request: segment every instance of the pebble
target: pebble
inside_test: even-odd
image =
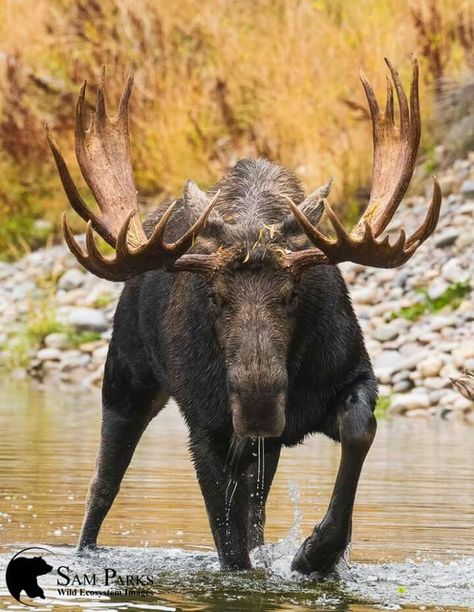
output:
[[[375,338],[381,342],[386,342],[394,339],[398,337],[399,333],[399,326],[394,322],[388,323],[375,328],[374,334],[373,334]]]
[[[436,377],[439,373],[443,366],[443,360],[438,357],[430,357],[425,359],[418,363],[416,367],[418,371],[419,371],[423,378],[432,377]]]
[[[59,361],[61,359],[62,355],[61,351],[56,348],[45,348],[37,351],[36,356],[38,360],[43,361],[48,361],[55,360]]]
[[[69,311],[67,319],[68,324],[79,330],[90,330],[99,332],[104,331],[108,328],[107,319],[102,311],[95,309],[83,307],[76,307]]]
[[[455,243],[459,235],[459,231],[456,229],[448,228],[437,236],[434,237],[434,243],[436,247],[440,248],[444,248],[450,246]]]
[[[442,267],[442,274],[444,278],[451,283],[462,282],[466,282],[469,278],[469,272],[463,269],[458,259],[452,258],[445,263]]]
[[[44,342],[46,347],[55,349],[64,350],[70,348],[70,341],[67,334],[62,333],[58,332],[49,334],[44,338]]]
[[[369,286],[367,287],[360,287],[351,291],[352,300],[356,304],[372,305],[376,303],[379,298],[379,293],[376,286]]]
[[[63,274],[59,280],[58,284],[58,288],[67,291],[72,289],[76,289],[83,284],[87,277],[85,273],[80,270],[76,269],[69,269]]]
[[[468,179],[462,183],[461,190],[461,194],[467,198],[473,198],[474,196],[474,179]]]
[[[459,368],[466,368],[466,361],[474,358],[474,342],[470,343],[462,346],[453,350],[452,354],[454,365]]]

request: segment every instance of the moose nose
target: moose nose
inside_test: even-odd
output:
[[[264,390],[259,393],[254,391],[249,391],[234,395],[231,401],[233,426],[236,433],[242,437],[277,437],[281,436],[284,430],[286,422],[285,415],[285,406],[286,402],[284,393],[280,392],[272,393]]]

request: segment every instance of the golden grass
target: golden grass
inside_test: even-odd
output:
[[[468,0],[428,0],[424,3],[405,0],[201,0],[106,0],[9,0],[0,4],[0,31],[3,49],[0,82],[0,173],[9,179],[0,179],[0,209],[7,217],[25,212],[57,218],[65,204],[43,134],[42,123],[49,122],[67,156],[72,161],[72,121],[75,96],[82,80],[87,78],[93,91],[101,64],[107,65],[111,107],[116,103],[129,66],[135,65],[136,83],[132,106],[132,144],[138,189],[143,194],[178,194],[185,179],[192,176],[203,188],[211,184],[241,156],[265,156],[295,169],[309,190],[333,176],[335,180],[335,198],[351,207],[356,189],[368,184],[371,165],[370,126],[343,101],[365,105],[357,69],[362,66],[381,96],[385,88],[384,55],[396,62],[405,81],[410,77],[410,53],[421,53],[423,115],[426,126],[433,108],[433,53],[439,52],[445,74],[456,75],[471,58],[458,26],[470,18]],[[416,25],[415,12],[424,22],[429,33],[423,37]],[[423,143],[430,145],[430,136],[425,129]],[[433,5],[439,18],[433,21]]]

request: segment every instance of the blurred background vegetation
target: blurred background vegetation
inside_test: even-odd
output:
[[[82,80],[89,79],[89,101],[93,101],[100,66],[107,66],[109,103],[115,107],[130,65],[136,69],[131,121],[132,146],[137,188],[145,202],[153,203],[170,194],[179,194],[184,180],[190,176],[206,189],[240,157],[263,156],[295,169],[309,190],[334,176],[336,202],[348,220],[357,214],[369,189],[371,164],[371,138],[365,102],[357,71],[362,66],[381,97],[385,89],[384,55],[394,60],[407,86],[411,71],[410,53],[418,54],[422,72],[421,95],[424,126],[421,161],[426,172],[431,172],[443,161],[436,146],[442,141],[445,159],[460,155],[473,144],[472,131],[462,126],[473,97],[474,9],[470,0],[208,0],[76,0],[4,0],[0,5],[0,257],[14,257],[43,243],[47,236],[56,233],[60,214],[66,203],[44,136],[44,123],[49,123],[78,179],[78,171],[73,159],[73,121],[75,100]]]

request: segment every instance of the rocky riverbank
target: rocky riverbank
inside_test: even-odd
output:
[[[439,225],[435,234],[404,267],[393,270],[368,269],[351,263],[342,265],[380,384],[379,410],[415,417],[434,416],[474,421],[474,404],[452,387],[451,379],[460,376],[464,368],[474,369],[474,294],[471,290],[474,267],[473,249],[474,229],[474,153],[467,160],[459,160],[440,177],[444,199]],[[32,252],[16,263],[0,263],[0,361],[3,371],[16,378],[32,377],[42,384],[54,384],[69,390],[72,386],[88,387],[100,385],[115,306],[121,290],[121,284],[104,281],[82,271],[63,245]],[[428,195],[407,198],[390,228],[394,232],[403,225],[410,230],[419,225],[426,211]]]

